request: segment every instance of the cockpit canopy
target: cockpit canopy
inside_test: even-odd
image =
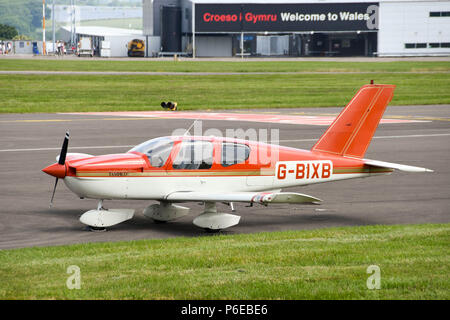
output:
[[[172,169],[196,170],[209,169],[213,166],[214,160],[214,154],[220,153],[220,161],[217,157],[217,162],[223,167],[228,167],[237,164],[244,163],[249,157],[251,151],[249,146],[243,143],[239,143],[232,141],[218,141],[214,142],[213,140],[191,138],[193,139],[182,139],[178,142],[181,145],[173,156]],[[152,167],[163,167],[167,161],[177,140],[175,140],[170,137],[160,137],[142,143],[128,151],[141,153],[146,155]],[[214,148],[217,151],[214,153]]]
[[[174,143],[172,139],[168,137],[161,137],[159,138],[152,139],[140,144],[128,151],[129,152],[137,152],[141,153],[146,154],[152,167],[162,167],[166,162],[172,150]]]

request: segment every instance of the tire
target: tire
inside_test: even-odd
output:
[[[166,221],[158,220],[154,219],[152,219],[155,224],[164,224],[168,222]]]
[[[216,234],[221,232],[223,230],[221,229],[216,229],[204,228],[205,232],[211,234]]]

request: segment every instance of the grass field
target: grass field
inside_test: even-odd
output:
[[[238,61],[208,61],[194,60],[178,61],[144,60],[137,58],[133,61],[107,60],[92,60],[80,58],[76,59],[47,60],[43,59],[0,59],[0,70],[32,70],[55,71],[111,71],[134,72],[248,72],[370,72],[381,72],[385,73],[400,72],[450,72],[450,61],[406,61],[384,62],[345,62],[323,61],[254,61],[250,60]]]
[[[450,242],[450,224],[432,225],[420,225],[347,227],[307,231],[281,232],[226,236],[207,236],[196,238],[182,238],[111,243],[84,244],[58,247],[32,248],[0,251],[0,299],[450,299],[450,257],[448,249]],[[79,266],[81,274],[81,289],[69,290],[66,286],[67,268],[72,265]],[[381,289],[369,290],[365,284],[369,275],[366,268],[371,265],[378,265],[381,271]]]
[[[177,101],[181,110],[206,109],[316,107],[345,106],[360,87],[373,79],[378,83],[396,84],[397,88],[391,105],[430,104],[450,103],[450,74],[442,73],[433,74],[429,73],[394,74],[389,73],[369,73],[365,74],[329,74],[309,75],[305,74],[247,75],[183,76],[119,76],[87,75],[0,75],[0,113],[96,111],[145,110],[161,110],[160,101]]]
[[[392,105],[422,104],[441,104],[450,103],[450,62],[372,62],[262,61],[231,62],[215,61],[178,61],[139,60],[133,61],[9,59],[0,59],[0,70],[85,71],[145,71],[168,72],[238,72],[243,74],[237,75],[185,76],[173,75],[19,75],[0,75],[0,95],[2,99],[0,106],[0,113],[94,111],[149,110],[160,110],[160,101],[178,101],[180,110],[204,109],[315,107],[344,106],[360,87],[373,79],[377,82],[397,85]],[[248,72],[281,72],[278,74],[245,74]],[[301,72],[297,74],[289,74],[285,72]],[[312,75],[306,72],[319,72]]]

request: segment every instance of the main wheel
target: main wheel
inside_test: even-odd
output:
[[[222,229],[216,229],[204,228],[204,230],[208,233],[213,234],[218,233],[222,231]]]
[[[105,232],[107,229],[104,227],[99,227],[87,226],[87,230],[93,232]]]

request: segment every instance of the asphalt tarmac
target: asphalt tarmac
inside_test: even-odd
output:
[[[192,124],[192,120],[93,115],[41,114],[1,114],[0,122],[0,249],[37,246],[46,246],[79,243],[164,238],[183,236],[211,236],[192,224],[192,220],[202,211],[203,207],[196,203],[185,204],[192,209],[189,215],[178,220],[164,224],[156,224],[143,216],[142,210],[154,201],[105,201],[105,206],[111,208],[132,208],[136,211],[134,219],[109,228],[106,232],[89,232],[78,220],[81,214],[97,206],[97,200],[79,200],[61,181],[56,192],[53,208],[48,208],[55,179],[43,173],[41,169],[54,162],[59,153],[66,130],[70,130],[69,152],[83,152],[95,155],[126,152],[134,145],[155,137],[169,135],[176,129],[187,128]],[[411,106],[389,107],[384,118],[418,120],[423,122],[381,124],[366,154],[366,158],[417,166],[433,169],[434,173],[413,173],[395,172],[391,175],[313,185],[288,190],[308,194],[324,200],[320,206],[280,205],[247,207],[243,204],[236,204],[236,213],[242,217],[240,224],[221,232],[225,234],[251,233],[266,231],[298,230],[331,227],[383,224],[450,223],[450,105],[432,106]],[[325,130],[327,126],[300,125],[256,122],[203,120],[202,129],[216,128],[225,134],[226,129],[279,129],[280,144],[293,147],[309,149]],[[326,115],[337,115],[340,108],[312,109],[243,110],[238,112],[261,112],[279,114]],[[225,212],[231,212],[227,206],[220,204],[219,209]]]

